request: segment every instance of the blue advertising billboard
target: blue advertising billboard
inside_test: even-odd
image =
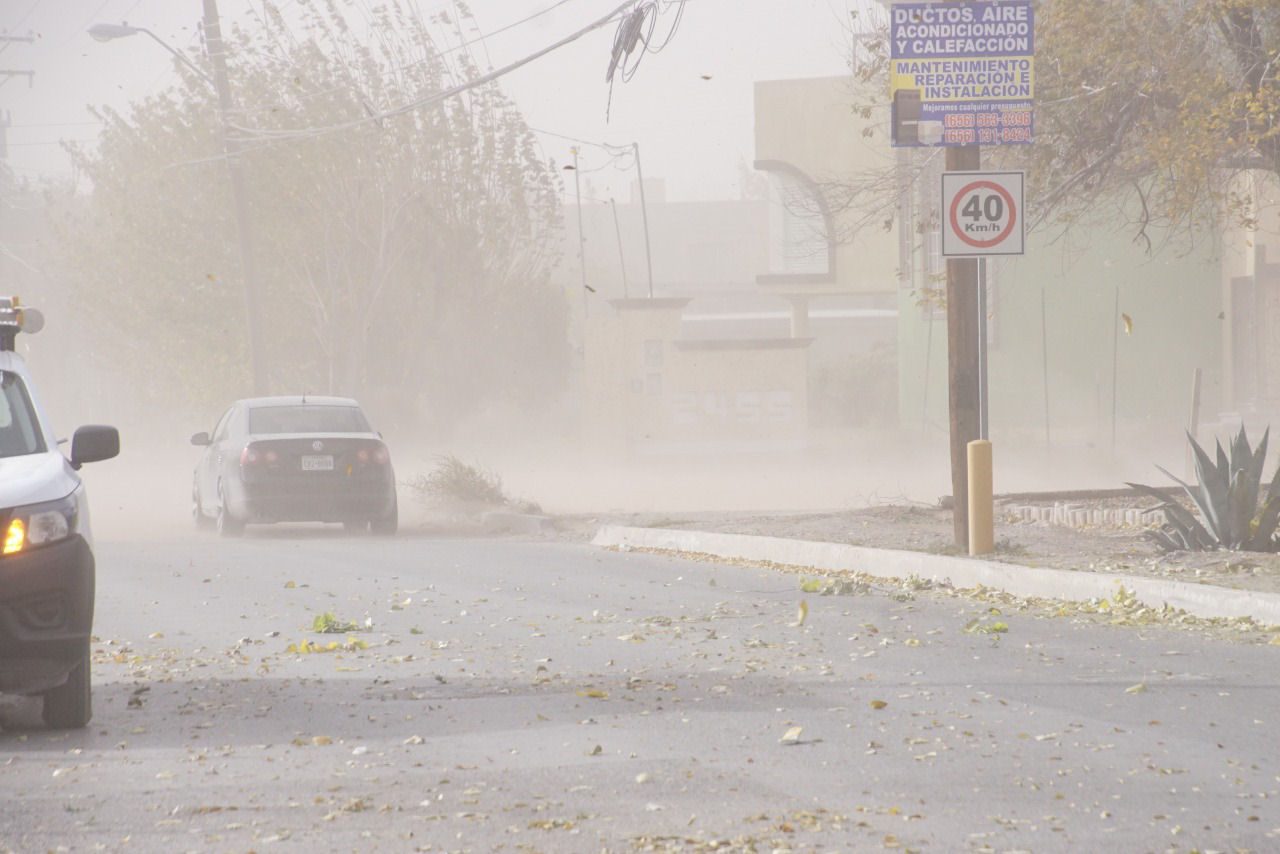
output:
[[[1034,66],[1034,14],[1031,0],[964,0],[960,2],[901,2],[890,6],[890,79],[893,114],[893,143],[897,146],[938,146],[1028,144],[1033,140]]]

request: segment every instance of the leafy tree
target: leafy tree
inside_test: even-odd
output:
[[[230,83],[237,102],[228,133],[244,159],[270,385],[279,390],[368,394],[405,405],[446,406],[458,416],[491,400],[526,400],[557,386],[566,366],[565,306],[548,281],[559,222],[557,178],[513,104],[492,84],[391,117],[374,118],[478,75],[468,53],[443,46],[451,26],[461,39],[467,7],[427,21],[412,3],[390,0],[362,18],[363,4],[329,0],[296,7],[302,24],[290,24],[270,1],[251,25],[227,32]],[[69,278],[95,307],[123,332],[137,361],[147,364],[157,396],[179,394],[208,406],[245,394],[248,374],[239,255],[214,93],[200,77],[186,71],[176,86],[119,112],[100,110],[104,128],[96,150],[73,151],[92,188],[91,197],[62,216],[60,249]]]
[[[1028,168],[1029,190],[1041,215],[1069,223],[1106,201],[1131,215],[1136,235],[1147,239],[1151,227],[1191,237],[1221,212],[1250,224],[1251,206],[1237,179],[1246,170],[1280,175],[1280,5],[1262,0],[1151,0],[1139,4],[1122,0],[1051,0],[1037,4],[1037,143],[1018,154]]]
[[[988,148],[983,155],[989,163],[1027,170],[1027,195],[1034,222],[1069,227],[1084,218],[1125,219],[1149,251],[1156,240],[1193,239],[1202,232],[1216,233],[1223,216],[1246,226],[1254,225],[1256,195],[1245,175],[1280,176],[1280,5],[1268,0],[1040,0],[1036,4],[1036,144]],[[833,206],[850,212],[855,227],[891,226],[904,181],[897,167],[827,185]],[[871,19],[857,26],[870,32],[858,39],[854,70],[861,87],[853,108],[869,121],[887,100],[888,49],[886,21]],[[906,169],[912,179],[931,174],[939,152],[920,150]],[[887,121],[868,134],[888,133]]]

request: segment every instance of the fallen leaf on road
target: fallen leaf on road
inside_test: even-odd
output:
[[[793,745],[799,743],[800,737],[804,727],[796,726],[787,730],[780,740],[780,744]]]
[[[877,699],[871,701],[870,704],[871,708],[877,710],[881,710],[887,707],[888,703],[882,700]]]
[[[1146,693],[1147,687],[1145,683],[1139,683],[1125,689],[1125,693],[1130,694]]]
[[[286,653],[303,654],[312,654],[345,651],[351,652],[361,650],[368,649],[368,642],[357,638],[349,638],[344,642],[332,641],[325,645],[320,644],[309,639],[305,639],[299,643],[289,645],[286,649]]]
[[[606,691],[595,689],[577,692],[578,696],[597,699],[607,699],[609,695]]]
[[[799,604],[798,609],[798,613],[796,621],[790,624],[791,627],[798,627],[803,626],[807,618],[808,610],[807,601],[802,600]]]
[[[326,612],[313,618],[312,631],[319,633],[346,633],[355,631],[359,628],[356,623],[338,618],[331,612]]]

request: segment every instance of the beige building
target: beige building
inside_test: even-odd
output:
[[[875,211],[843,202],[852,187],[896,179],[896,159],[881,135],[867,137],[875,119],[864,119],[854,110],[860,99],[852,76],[759,82],[755,85],[756,167],[770,176],[770,214],[769,267],[756,279],[764,291],[786,298],[792,304],[794,335],[808,335],[807,321],[812,303],[823,295],[859,295],[869,307],[892,307],[898,282],[898,234],[893,208],[877,219]]]
[[[894,411],[897,235],[893,227],[864,228],[865,212],[832,204],[850,184],[880,170],[893,179],[894,158],[864,136],[869,122],[856,115],[852,77],[762,82],[756,85],[756,169],[768,177],[768,199],[675,205],[647,185],[654,277],[652,297],[647,286],[643,247],[636,248],[634,196],[626,217],[620,204],[584,206],[582,218],[588,291],[582,305],[586,330],[583,357],[584,426],[592,445],[612,453],[711,451],[791,452],[810,445],[814,426],[874,410],[888,418]],[[567,239],[577,242],[577,210],[567,211]],[[566,288],[575,285],[563,271]]]
[[[1273,421],[1280,412],[1280,339],[1274,332],[1280,328],[1280,188],[1275,177],[1260,173],[1246,173],[1237,179],[1236,192],[1239,198],[1252,200],[1247,214],[1254,224],[1250,229],[1232,222],[1224,232],[1222,250],[1222,304],[1224,308],[1222,351],[1223,403],[1228,415],[1262,426]]]

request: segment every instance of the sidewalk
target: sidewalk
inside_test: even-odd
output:
[[[1113,598],[1121,587],[1151,609],[1166,606],[1206,618],[1250,618],[1263,625],[1280,625],[1280,594],[1236,590],[1204,584],[1194,584],[1127,575],[1035,568],[985,560],[771,537],[681,530],[603,526],[593,540],[594,546],[636,548],[708,555],[725,559],[756,561],[812,569],[816,572],[855,572],[886,579],[920,578],[961,588],[987,587],[1025,598],[1047,598],[1074,601]]]
[[[677,516],[634,516],[579,520],[579,533],[598,546],[670,551],[809,569],[815,574],[854,572],[881,579],[919,579],[960,588],[988,587],[1017,597],[1081,602],[1132,597],[1151,609],[1166,607],[1209,619],[1250,619],[1261,625],[1280,626],[1280,556],[1233,552],[1162,555],[1143,539],[1141,528],[1076,530],[1038,523],[1017,523],[1010,514],[997,527],[998,553],[985,560],[958,555],[950,543],[950,513],[934,508],[895,506],[820,514],[688,514]]]

